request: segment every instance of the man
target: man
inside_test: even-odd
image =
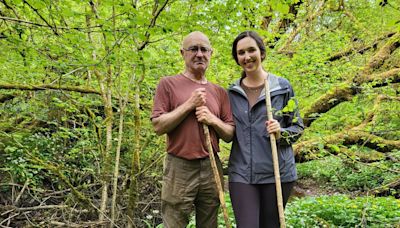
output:
[[[183,73],[173,76],[161,78],[155,94],[153,111],[151,117],[157,135],[167,134],[167,155],[164,162],[163,185],[161,194],[163,223],[166,228],[185,228],[189,221],[190,215],[194,206],[196,217],[196,227],[212,228],[217,226],[217,219],[219,204],[218,192],[213,175],[202,125],[205,124],[209,126],[213,150],[216,154],[219,150],[219,137],[227,142],[231,141],[234,133],[234,123],[227,93],[223,88],[207,81],[205,74],[209,64],[212,53],[210,41],[203,33],[197,31],[191,33],[184,38],[180,52],[185,62],[185,69]],[[217,163],[222,179],[222,167],[218,156],[216,156]]]

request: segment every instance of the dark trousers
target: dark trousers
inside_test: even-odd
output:
[[[229,190],[232,204],[237,224],[237,228],[279,228],[280,226],[277,204],[276,190],[275,183],[269,184],[248,184],[231,182],[229,185]],[[281,183],[282,191],[283,203],[285,207],[295,182]]]

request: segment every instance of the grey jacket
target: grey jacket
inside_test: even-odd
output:
[[[269,135],[266,129],[265,124],[267,116],[265,101],[265,93],[263,89],[255,105],[249,110],[249,105],[246,94],[240,86],[240,79],[228,88],[228,92],[234,117],[236,128],[229,161],[229,181],[251,184],[266,184],[275,182],[270,141]],[[297,180],[297,175],[293,150],[291,144],[295,142],[303,132],[304,126],[298,111],[297,103],[294,99],[294,93],[289,81],[283,78],[270,74],[269,77],[269,85],[270,89],[272,110],[274,119],[279,120],[281,127],[281,138],[277,143],[281,182],[290,182]]]

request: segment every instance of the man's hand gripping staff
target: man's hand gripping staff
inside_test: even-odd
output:
[[[211,166],[216,184],[220,201],[223,211],[224,219],[226,227],[230,228],[231,226],[229,220],[229,218],[225,201],[223,189],[214,154],[211,142],[211,139],[208,126],[212,124],[213,119],[217,117],[211,113],[207,106],[205,106],[206,102],[206,93],[204,88],[199,88],[192,92],[190,99],[196,107],[196,112],[195,112],[197,120],[202,124],[206,140],[207,149],[209,153]]]

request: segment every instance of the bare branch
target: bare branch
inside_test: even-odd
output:
[[[53,29],[51,26],[34,22],[24,20],[16,18],[6,17],[0,16],[0,19],[6,21],[10,21],[19,23],[24,24],[32,25],[40,27],[44,27],[48,28]],[[96,26],[86,27],[58,27],[58,29],[65,30],[77,30],[79,31],[84,30],[88,30],[94,28],[99,28],[102,26],[100,25]]]
[[[71,227],[75,228],[92,227],[104,227],[107,225],[107,221],[103,221],[89,222],[80,223],[80,224],[68,222],[68,223],[61,222],[55,221],[50,221],[50,224],[59,227]]]
[[[149,30],[155,26],[157,18],[158,18],[162,11],[167,5],[169,1],[170,0],[166,0],[162,6],[157,10],[158,4],[159,3],[155,3],[153,10],[153,17],[151,20],[147,30],[145,34],[146,40],[144,40],[138,49],[138,50],[142,50],[149,44],[150,34]]]
[[[53,30],[54,34],[58,36],[60,34],[57,31],[57,27],[55,25],[53,26],[39,13],[38,9],[35,8],[25,0],[24,1],[25,5],[26,4],[39,16],[47,25],[49,27]]]
[[[90,88],[79,87],[73,86],[67,86],[51,85],[47,84],[39,85],[30,85],[16,84],[0,83],[0,90],[2,89],[6,89],[27,90],[31,90],[33,91],[50,89],[67,91],[76,92],[87,94],[96,94],[100,95],[102,94],[98,91],[94,89]]]
[[[21,19],[15,18],[6,17],[0,16],[0,19],[7,21],[11,21],[16,22],[28,24],[42,27],[50,27],[47,25],[41,24],[33,22],[27,21]]]
[[[19,18],[19,17],[15,9],[10,6],[6,1],[7,0],[1,0],[1,2],[7,7],[5,8],[11,9],[16,17]]]
[[[23,193],[27,187],[30,181],[28,178],[25,182],[25,183],[22,189],[15,200],[13,204],[16,205],[17,205]]]
[[[390,191],[391,188],[395,188],[400,186],[400,179],[398,179],[396,180],[386,184],[370,190],[369,193],[371,194],[378,195],[383,193],[386,192]]]

